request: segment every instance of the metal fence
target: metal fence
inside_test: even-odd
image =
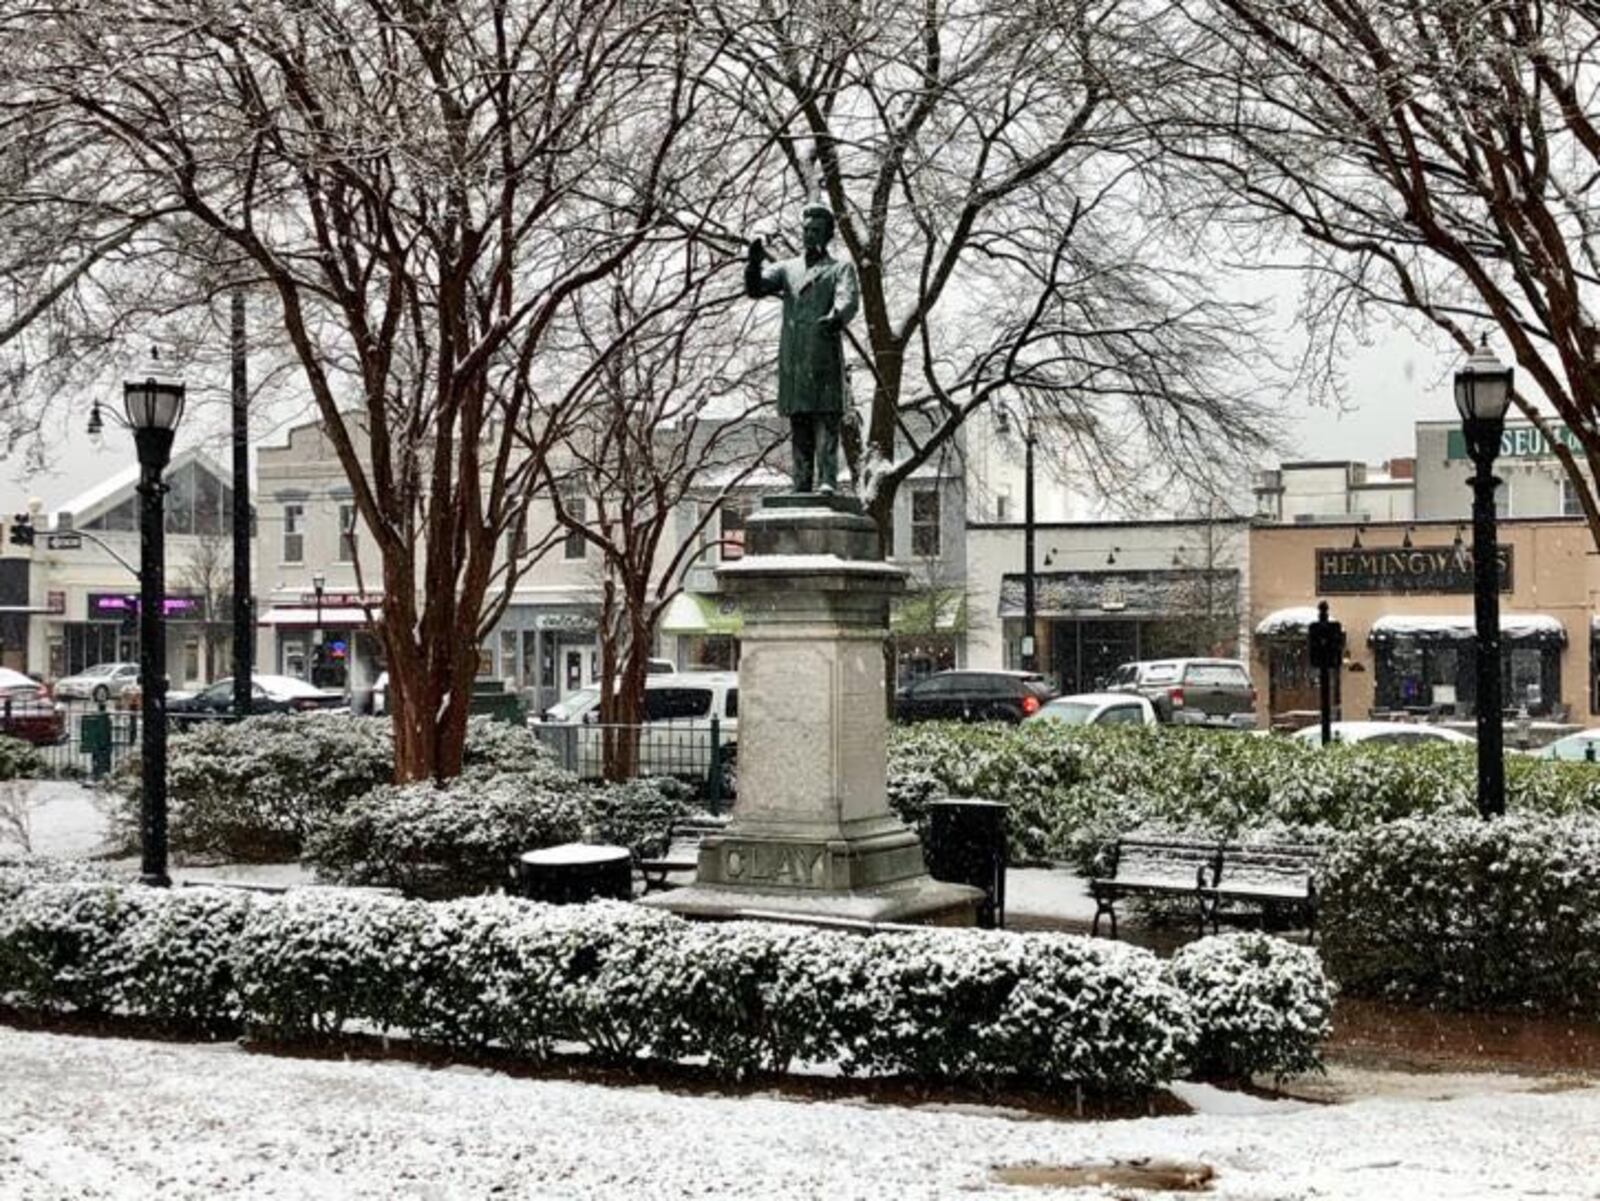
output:
[[[54,707],[60,718],[60,738],[55,741],[42,741],[37,707],[13,709],[9,706],[0,706],[0,734],[15,736],[31,743],[50,776],[97,778],[113,770],[139,748],[139,712],[87,700],[56,701]]]
[[[706,720],[666,720],[637,725],[586,723],[534,723],[530,728],[555,754],[560,765],[584,779],[597,780],[609,775],[673,777],[692,785],[714,810],[737,795],[737,748],[735,734],[725,729],[719,718]]]

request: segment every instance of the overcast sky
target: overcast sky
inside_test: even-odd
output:
[[[1449,380],[1460,359],[1398,326],[1375,338],[1370,346],[1354,348],[1347,357],[1348,399],[1343,411],[1293,398],[1285,401],[1285,426],[1292,443],[1284,457],[1307,459],[1355,459],[1375,464],[1414,453],[1413,424],[1419,420],[1452,419],[1454,412]],[[0,462],[0,513],[18,512],[32,495],[42,498],[50,511],[61,506],[78,493],[135,462],[130,434],[109,422],[102,447],[96,451],[84,432],[88,406],[86,402],[55,418],[51,442],[58,450],[48,472],[28,476],[17,459]],[[187,447],[198,437],[225,468],[228,464],[226,380],[203,394],[191,384],[191,406],[178,445]],[[257,430],[267,442],[281,444],[283,426],[308,417],[304,409]],[[1295,341],[1291,304],[1284,304],[1274,332],[1286,345]],[[119,411],[121,398],[102,398]]]

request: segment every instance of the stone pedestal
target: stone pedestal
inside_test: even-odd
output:
[[[905,571],[878,558],[876,525],[849,499],[817,495],[771,496],[747,522],[744,557],[717,569],[721,588],[740,600],[745,625],[741,636],[738,799],[727,832],[703,840],[695,885],[650,898],[648,902],[688,916],[720,918],[757,915],[794,919],[971,924],[980,890],[934,881],[926,872],[920,842],[888,809],[885,792],[886,711],[883,648],[890,598],[904,587]]]

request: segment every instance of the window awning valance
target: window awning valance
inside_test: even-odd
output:
[[[1369,631],[1368,642],[1374,645],[1406,638],[1436,642],[1472,639],[1476,633],[1475,618],[1469,614],[1449,615],[1414,615],[1381,617],[1374,622]],[[1500,633],[1503,642],[1533,643],[1551,645],[1564,645],[1567,640],[1565,626],[1555,617],[1545,614],[1501,614]]]

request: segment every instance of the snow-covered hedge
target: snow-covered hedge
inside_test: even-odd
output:
[[[379,787],[347,804],[341,812],[327,816],[308,836],[302,857],[325,879],[344,884],[397,887],[408,896],[439,898],[492,892],[509,883],[516,858],[522,852],[576,840],[581,836],[584,816],[575,779],[553,770],[547,773],[522,773],[458,778],[442,789],[428,783]]]
[[[1488,822],[1475,817],[1434,817],[1403,820],[1343,838],[1327,857],[1321,879],[1322,950],[1330,970],[1346,990],[1462,1008],[1507,1006],[1592,1011],[1600,1001],[1600,820],[1588,816],[1558,817],[1513,814]]]
[[[1009,802],[1013,862],[1060,859],[1087,871],[1106,840],[1136,830],[1323,843],[1338,834],[1413,815],[1471,815],[1475,810],[1475,762],[1471,747],[1319,747],[1287,739],[1178,728],[1094,728],[1035,723],[1020,726],[926,724],[894,728],[889,747],[890,802],[907,821],[919,822],[929,800],[944,796],[980,797]],[[1512,756],[1507,763],[1508,803],[1513,810],[1551,814],[1600,811],[1600,774],[1587,764],[1556,763]]]
[[[389,719],[312,713],[258,716],[235,723],[205,722],[179,733],[169,744],[169,839],[179,854],[212,855],[239,861],[279,861],[297,857],[310,830],[393,777],[392,725]],[[524,772],[543,777],[554,771],[552,753],[526,728],[479,717],[469,720],[462,777],[476,779]],[[123,797],[115,820],[124,844],[136,845],[139,825],[139,769],[136,757],[123,764],[112,784]]]
[[[24,778],[38,777],[44,773],[44,761],[35,748],[28,742],[12,737],[0,735],[0,781]]]
[[[1168,978],[1191,1000],[1199,1032],[1193,1060],[1201,1074],[1236,1078],[1264,1072],[1278,1078],[1321,1069],[1319,1048],[1331,1029],[1332,993],[1315,950],[1254,932],[1202,938],[1179,949],[1167,964]]]
[[[1233,1070],[1278,1072],[1315,1065],[1316,1020],[1307,1014],[1315,959],[1263,939],[1258,950],[1237,955],[1253,969],[1219,981],[1214,952],[1188,973],[1167,972],[1153,954],[1121,944],[1065,935],[943,930],[866,937],[761,924],[698,925],[639,907],[609,902],[561,909],[498,896],[434,904],[322,889],[277,896],[153,890],[111,882],[29,884],[0,910],[0,999],[34,1008],[108,1010],[208,1026],[242,1020],[262,1036],[329,1036],[358,1024],[468,1050],[499,1044],[537,1057],[570,1040],[611,1061],[699,1056],[730,1075],[783,1070],[797,1061],[837,1062],[844,1071],[1119,1091],[1149,1088],[1182,1073],[1197,1048],[1224,1048]],[[1294,1020],[1278,1011],[1287,998],[1297,1007]]]

